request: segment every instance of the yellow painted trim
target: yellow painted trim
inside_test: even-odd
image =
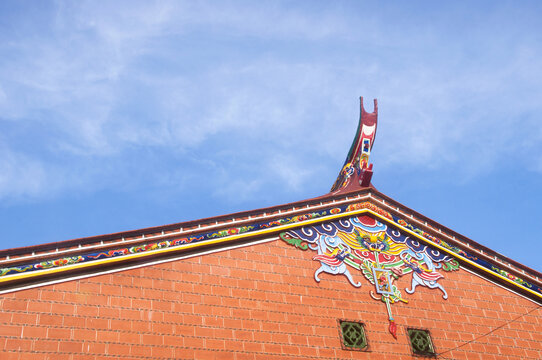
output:
[[[296,227],[309,225],[317,223],[349,216],[358,215],[364,213],[370,213],[385,222],[391,225],[399,228],[422,241],[436,247],[444,252],[494,276],[495,276],[513,285],[529,292],[542,299],[542,295],[519,284],[497,273],[479,265],[472,261],[404,227],[381,215],[369,209],[366,208],[338,214],[325,216],[300,222],[289,224],[257,231],[234,235],[224,238],[187,244],[181,246],[127,255],[113,258],[97,260],[91,262],[69,265],[61,267],[23,274],[15,274],[0,278],[0,284],[22,279],[41,276],[58,273],[106,264],[119,262],[161,254],[184,251],[190,249],[215,244],[223,243],[245,238],[257,236],[290,229]],[[377,205],[370,203],[377,207]]]
[[[331,215],[308,220],[266,229],[234,235],[220,239],[210,240],[187,244],[183,246],[161,249],[116,257],[107,259],[96,260],[86,263],[81,263],[50,269],[40,270],[42,271],[10,275],[0,278],[0,283],[32,277],[41,276],[95,266],[103,264],[119,262],[153,255],[179,251],[214,244],[228,242],[248,237],[253,237],[274,232],[278,232],[300,226],[308,225],[327,220],[331,220],[348,215],[355,215],[364,212],[365,208],[341,214]]]
[[[510,283],[511,284],[529,292],[541,298],[542,300],[542,295],[519,284],[491,270],[479,265],[463,256],[458,254],[410,230],[380,215],[369,209],[367,211],[381,219],[391,225],[398,227],[404,231],[429,244],[436,247],[454,257],[458,258],[463,261],[468,263],[473,266],[497,277]]]

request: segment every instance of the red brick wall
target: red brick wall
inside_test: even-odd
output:
[[[398,324],[398,340],[389,335],[385,304],[370,298],[369,291],[374,288],[359,274],[352,275],[364,285],[359,289],[352,287],[344,277],[321,274],[322,282],[317,284],[312,275],[318,264],[311,260],[312,254],[278,241],[185,260],[24,291],[0,296],[0,339],[1,359],[110,359],[114,358],[243,359],[349,358],[364,359],[413,359],[406,335],[406,326],[430,329],[437,353],[459,346],[535,308],[535,304],[463,270],[445,274],[446,278],[440,281],[448,291],[449,299],[443,300],[439,291],[418,287],[414,295],[403,293],[410,304],[393,304],[392,309]],[[438,358],[447,359],[542,359],[542,310],[538,309],[484,337]],[[371,352],[354,352],[341,349],[337,325],[338,318],[364,321]],[[399,281],[401,290],[410,285],[407,276]]]

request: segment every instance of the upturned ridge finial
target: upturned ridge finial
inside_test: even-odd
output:
[[[369,163],[369,158],[370,152],[374,143],[376,132],[378,113],[378,106],[377,99],[374,99],[374,108],[372,114],[365,111],[363,104],[363,97],[360,97],[360,118],[358,128],[353,142],[343,166],[334,184],[331,189],[332,193],[344,192],[357,190],[361,187],[369,187],[372,176],[372,164]]]

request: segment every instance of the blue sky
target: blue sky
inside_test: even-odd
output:
[[[358,96],[365,96],[367,110],[372,111],[372,98],[379,99],[379,126],[371,160],[374,166],[373,184],[383,193],[490,248],[541,271],[539,226],[542,222],[542,63],[542,3],[534,1],[422,2],[307,2],[87,1],[1,1],[0,10],[0,248],[9,248],[153,226],[280,204],[327,194],[349,149],[359,117]]]

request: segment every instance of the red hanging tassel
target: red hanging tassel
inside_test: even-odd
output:
[[[390,320],[389,328],[389,332],[392,334],[395,339],[397,339],[397,334],[396,336],[397,328],[396,324],[394,320]]]

